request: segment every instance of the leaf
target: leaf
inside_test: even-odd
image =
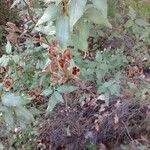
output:
[[[34,121],[34,118],[32,114],[29,110],[24,107],[19,107],[15,108],[15,113],[17,117],[18,121],[24,122],[26,124],[27,123],[28,124]]]
[[[12,52],[12,46],[9,40],[8,39],[6,46],[6,53],[9,54]]]
[[[3,55],[0,59],[0,65],[3,66],[7,66],[10,60],[10,57],[9,57],[5,55]]]
[[[70,26],[71,32],[73,29],[73,27],[78,20],[80,19],[84,12],[84,10],[87,0],[71,0],[70,4],[69,5],[69,12],[70,22]]]
[[[93,7],[89,7],[85,12],[84,17],[91,21],[92,22],[96,24],[102,25],[106,25],[107,27],[112,28],[112,27],[107,18],[104,17],[102,13]]]
[[[129,11],[128,15],[133,21],[136,17],[136,13],[134,9],[130,6],[129,7]]]
[[[14,126],[14,121],[13,112],[9,109],[6,107],[2,110],[4,111],[2,112],[4,120],[8,129],[12,129]]]
[[[136,19],[135,22],[136,24],[142,27],[145,27],[150,25],[147,21],[146,23],[146,20],[142,19]]]
[[[114,84],[110,86],[109,89],[112,95],[119,95],[120,91],[120,85],[118,84]]]
[[[51,88],[47,88],[49,89],[46,89],[40,94],[44,96],[50,96],[48,95],[52,94],[52,92],[53,92]]]
[[[60,103],[58,102],[63,102],[63,98],[61,94],[56,91],[51,95],[51,96],[49,100],[47,110],[47,114],[53,110],[55,108],[56,104]]]
[[[76,34],[72,35],[72,42],[76,47],[78,49],[82,49],[83,51],[87,51],[88,49],[88,44],[87,40],[89,36],[89,32],[90,30],[88,22],[83,19],[80,19],[77,24],[76,26],[77,32],[76,30]]]
[[[36,25],[37,26],[48,21],[52,21],[56,19],[57,14],[58,10],[56,5],[52,4],[50,4],[49,7],[47,7],[45,11],[44,12],[44,13],[40,19],[38,21]]]
[[[55,98],[60,102],[64,102],[64,100],[62,96],[59,92],[55,91],[54,94]]]
[[[93,5],[100,11],[101,11],[102,14],[104,18],[107,18],[107,0],[91,0],[93,1]]]
[[[61,85],[61,86],[57,88],[57,91],[61,93],[69,93],[75,91],[77,88],[78,90],[78,87],[70,85],[66,85],[65,84]]]
[[[5,93],[3,96],[2,94],[1,100],[2,98],[2,103],[4,106],[11,107],[21,106],[25,104],[26,104],[25,100],[22,99],[21,96],[19,96],[9,92]]]
[[[61,16],[57,18],[56,23],[56,36],[59,41],[59,42],[61,46],[65,46],[67,43],[69,39],[70,34],[69,23],[69,17],[67,16]]]
[[[96,54],[96,61],[101,62],[102,60],[102,55],[100,51],[97,51]]]

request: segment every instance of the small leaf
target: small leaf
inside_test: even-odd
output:
[[[51,95],[51,96],[49,100],[47,110],[47,114],[52,111],[59,102],[63,102],[64,101],[62,95],[56,91]]]
[[[118,84],[114,84],[110,86],[109,89],[112,95],[119,95],[120,91],[120,85]]]
[[[60,45],[65,47],[69,39],[70,34],[69,23],[69,17],[67,16],[61,16],[57,18],[56,23],[56,37],[58,38]]]
[[[10,42],[11,41],[7,41],[6,48],[6,53],[9,54],[12,52],[12,46]]]
[[[100,51],[97,51],[96,56],[96,61],[101,62],[102,60],[102,55]]]
[[[71,0],[69,7],[69,14],[70,20],[70,24],[71,32],[73,29],[73,27],[78,20],[80,19],[84,12],[84,10],[87,0]]]
[[[69,93],[75,91],[77,88],[78,90],[78,87],[70,85],[64,85],[66,84],[62,85],[61,86],[57,88],[58,92],[63,93]]]
[[[136,13],[134,9],[130,6],[129,7],[129,11],[128,16],[131,17],[131,18],[133,21],[136,17]]]
[[[36,25],[37,26],[48,21],[52,21],[56,19],[57,14],[58,10],[57,11],[57,6],[53,4],[51,4],[50,6],[49,4],[49,8],[48,6],[44,12],[43,16],[39,19]]]
[[[14,126],[14,119],[13,112],[9,109],[6,107],[2,110],[4,111],[2,112],[4,120],[8,129],[12,129]]]
[[[136,19],[135,22],[136,24],[142,27],[145,27],[150,25],[147,21],[146,23],[146,20],[142,19]]]
[[[60,102],[64,102],[64,100],[62,96],[59,92],[55,91],[54,94],[55,98]]]

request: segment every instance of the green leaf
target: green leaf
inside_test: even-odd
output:
[[[11,41],[7,41],[6,48],[5,46],[6,50],[6,53],[9,54],[12,52],[12,46],[10,42]]]
[[[52,94],[53,90],[50,88],[46,89],[40,94],[44,96],[50,96],[48,95]]]
[[[57,18],[56,23],[56,36],[59,41],[60,45],[63,47],[64,46],[65,47],[69,39],[70,34],[70,30],[69,27],[70,29],[69,24],[69,17],[67,16],[61,16]]]
[[[73,29],[73,27],[76,22],[80,19],[84,12],[84,10],[87,0],[71,0],[70,4],[69,5],[69,12],[70,22],[70,26],[71,32]]]
[[[105,97],[105,102],[106,106],[109,106],[109,102],[110,94],[107,92],[104,93]]]
[[[100,51],[97,51],[96,54],[96,61],[101,62],[102,60],[102,55]]]
[[[74,42],[72,42],[76,47],[78,49],[82,49],[83,51],[87,51],[88,49],[88,44],[87,40],[89,36],[89,32],[90,30],[88,22],[82,18],[81,18],[76,25],[76,29],[77,29],[76,33],[72,36],[72,41]]]
[[[64,102],[64,100],[62,96],[59,92],[55,91],[54,94],[55,97],[58,101],[63,102]]]
[[[47,7],[45,11],[44,12],[44,13],[40,19],[38,21],[36,25],[37,26],[48,21],[52,21],[56,19],[57,14],[58,10],[56,5],[52,4],[50,4],[49,7]]]
[[[93,7],[89,7],[85,12],[84,17],[91,21],[92,22],[96,24],[102,25],[106,25],[107,27],[112,28],[112,27],[107,18],[105,18],[101,12]]]
[[[6,107],[5,107],[2,113],[3,115],[4,120],[8,129],[12,129],[14,126],[14,119],[13,112],[9,109]]]
[[[51,96],[49,100],[47,110],[47,114],[53,110],[55,108],[56,104],[60,103],[58,102],[63,102],[64,101],[62,95],[56,91],[55,91]]]
[[[93,1],[93,5],[101,12],[104,18],[107,18],[107,0],[91,0]]]
[[[21,106],[26,104],[26,101],[25,100],[21,98],[22,97],[9,92],[8,92],[6,93],[3,95],[2,94],[1,100],[2,98],[2,103],[4,106],[11,107]]]
[[[15,109],[15,113],[17,117],[18,121],[21,121],[25,123],[26,124],[27,123],[28,124],[34,121],[34,117],[33,116],[31,112],[30,114],[30,111],[24,107],[18,107],[16,108]]]
[[[146,23],[146,20],[142,19],[136,19],[135,22],[136,24],[142,27],[145,27],[150,25],[147,21]]]
[[[128,15],[133,21],[136,17],[136,13],[134,9],[130,6],[129,7],[129,11]]]
[[[61,93],[69,93],[74,91],[78,89],[78,87],[70,85],[66,85],[65,84],[61,85],[61,86],[57,88],[57,91]]]
[[[134,25],[134,21],[133,20],[129,20],[125,23],[125,27],[128,28],[133,26]]]
[[[0,62],[1,66],[5,66],[8,65],[9,61],[10,61],[10,57],[6,56],[8,55],[4,55],[0,58]]]
[[[110,86],[109,89],[112,95],[119,95],[120,91],[120,85],[118,84],[114,84]]]

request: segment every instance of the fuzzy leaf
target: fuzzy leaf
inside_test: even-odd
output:
[[[56,19],[57,11],[58,13],[57,6],[53,4],[51,4],[50,6],[49,4],[49,8],[48,6],[45,11],[44,12],[44,13],[40,19],[38,21],[36,25],[37,26],[48,21],[52,21]]]
[[[69,7],[69,12],[70,22],[70,26],[71,32],[73,29],[73,27],[78,20],[80,19],[84,12],[84,10],[87,0],[71,0]]]
[[[70,34],[69,23],[69,17],[67,16],[61,16],[57,18],[56,23],[56,36],[59,41],[61,46],[66,45],[69,39]]]

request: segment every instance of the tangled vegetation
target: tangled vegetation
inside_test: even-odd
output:
[[[0,33],[0,37],[3,37],[1,48],[5,50],[1,55],[0,60],[0,150],[14,149],[20,150],[24,149],[31,150],[35,149],[40,150],[85,150],[111,150],[122,149],[120,150],[137,149],[146,150],[150,148],[150,64],[150,40],[149,1],[137,1],[103,0],[36,0],[8,0],[10,5],[2,17],[5,17],[1,22],[3,29]],[[3,4],[6,2],[1,0],[0,5],[0,14],[4,12]]]

